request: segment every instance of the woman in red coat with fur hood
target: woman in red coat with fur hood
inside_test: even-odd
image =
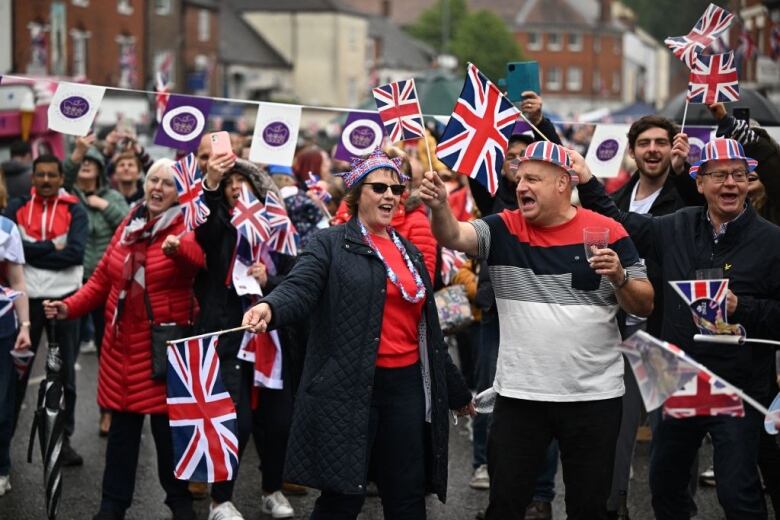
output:
[[[132,500],[141,434],[145,415],[149,414],[157,453],[159,479],[166,493],[166,503],[171,509],[176,520],[195,519],[186,481],[176,480],[173,475],[174,465],[171,433],[167,415],[165,381],[152,380],[151,329],[146,303],[147,294],[154,323],[190,324],[197,309],[192,290],[195,275],[204,264],[204,256],[192,233],[186,233],[172,172],[173,161],[161,159],[150,168],[145,181],[145,197],[118,228],[95,272],[81,289],[63,301],[46,302],[47,316],[61,319],[78,317],[105,303],[105,329],[101,349],[98,389],[98,404],[113,413],[107,448],[100,510],[95,519],[122,519]],[[171,247],[171,242],[178,242],[178,248]]]

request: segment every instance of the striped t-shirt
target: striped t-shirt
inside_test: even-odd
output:
[[[582,230],[587,227],[609,228],[610,248],[616,252],[631,278],[646,278],[646,271],[634,245],[624,228],[612,219],[578,207],[575,217],[562,225],[544,228],[528,225],[519,210],[502,212],[473,222],[478,238],[479,256],[487,261],[496,298],[500,327],[500,344],[494,388],[500,395],[511,398],[541,401],[586,401],[618,397],[624,394],[622,357],[617,349],[620,339],[616,317],[618,307],[615,290],[606,278],[596,274],[586,260]]]

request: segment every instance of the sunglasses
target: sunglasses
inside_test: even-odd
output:
[[[389,184],[378,182],[367,182],[363,184],[372,187],[373,192],[380,195],[385,193],[387,190],[389,188],[394,196],[398,196],[402,195],[406,188],[405,184]]]

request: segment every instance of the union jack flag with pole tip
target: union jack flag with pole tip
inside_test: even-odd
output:
[[[488,189],[491,194],[495,194],[498,186],[499,173],[503,163],[508,141],[520,112],[471,62],[468,66],[466,80],[462,91],[436,150],[437,157],[452,170],[475,179]]]
[[[326,204],[332,200],[332,197],[328,191],[318,184],[320,180],[320,177],[312,172],[309,172],[308,177],[305,181],[305,184],[308,190],[314,192],[317,196],[319,200]]]
[[[740,96],[738,78],[738,72],[735,64],[733,52],[729,51],[728,53],[712,55],[698,55],[694,67],[690,73],[687,97],[689,103],[711,104],[717,102],[731,102],[739,100]]]
[[[245,184],[244,184],[234,207],[231,222],[240,234],[244,236],[253,252],[259,251],[260,245],[264,242],[268,241],[271,235],[271,228],[266,216],[264,204],[256,198],[251,189]]]
[[[0,285],[0,317],[4,316],[7,313],[13,308],[13,301],[23,293],[14,289]]]
[[[191,231],[205,222],[210,213],[203,197],[202,182],[202,174],[198,166],[197,160],[194,154],[190,153],[173,165],[173,175],[177,190],[179,203],[182,211],[186,228]]]
[[[384,124],[386,132],[391,142],[419,138],[423,137],[424,131],[422,116],[416,92],[414,80],[410,79],[386,84],[372,89],[379,115]]]
[[[691,31],[686,36],[668,37],[663,41],[673,52],[673,54],[686,64],[689,68],[693,70],[697,55],[702,53],[705,48],[709,47],[720,34],[727,30],[732,20],[734,15],[718,6],[710,4]]]
[[[235,479],[238,467],[238,442],[236,434],[236,411],[232,400],[221,381],[219,357],[216,350],[217,336],[209,336],[176,343],[168,346],[167,404],[175,459],[174,475],[177,479],[204,482],[217,482]]]
[[[295,227],[288,215],[284,204],[274,192],[269,190],[266,195],[265,211],[266,219],[269,224],[271,232],[268,241],[268,247],[273,250],[286,255],[293,256],[297,255],[299,237]]]

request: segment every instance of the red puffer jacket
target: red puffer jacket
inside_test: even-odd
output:
[[[427,208],[424,204],[420,204],[412,209],[407,209],[403,203],[398,209],[396,214],[393,218],[391,224],[397,232],[415,245],[423,255],[425,265],[432,281],[435,277],[435,272],[437,249],[437,242],[432,233],[431,226],[428,216]]]
[[[167,414],[165,383],[151,380],[151,333],[146,310],[142,299],[128,300],[116,328],[111,324],[119,294],[124,287],[123,268],[129,249],[118,242],[127,223],[127,219],[119,227],[94,273],[79,291],[65,300],[69,310],[69,318],[80,317],[104,302],[106,326],[101,348],[98,388],[98,403],[103,408],[145,414]],[[181,237],[181,246],[174,257],[164,256],[161,245],[168,234],[178,235],[184,231],[183,219],[179,215],[165,231],[159,233],[146,248],[145,281],[155,323],[186,323],[197,310],[192,288],[195,275],[204,265],[204,255],[191,232]]]

